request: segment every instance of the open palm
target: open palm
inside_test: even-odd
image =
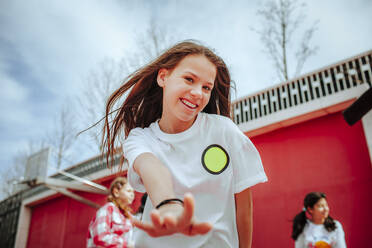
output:
[[[184,197],[184,205],[182,206],[179,204],[168,204],[164,205],[158,210],[153,210],[150,215],[151,219],[151,222],[142,222],[133,218],[133,225],[149,234],[150,236],[154,237],[158,237],[170,235],[176,233],[181,233],[188,236],[201,235],[208,233],[212,228],[212,224],[205,222],[199,222],[195,220],[194,215],[194,209],[195,205],[193,196],[189,193],[186,193]]]

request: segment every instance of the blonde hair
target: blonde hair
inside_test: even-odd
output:
[[[113,192],[113,191],[115,188],[119,190],[127,184],[128,184],[128,182],[127,178],[123,177],[117,177],[111,184],[109,190],[109,196],[107,197],[107,201],[113,203],[123,212],[124,216],[128,218],[132,212],[132,210],[129,205],[127,205],[123,206],[114,195]]]

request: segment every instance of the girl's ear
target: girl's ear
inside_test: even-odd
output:
[[[311,214],[312,216],[313,213],[313,209],[309,207],[307,208],[307,212]]]
[[[164,68],[160,68],[162,69],[159,69],[157,77],[157,82],[160,87],[164,87],[165,84],[165,80],[168,74],[168,70]]]
[[[120,197],[119,196],[119,189],[117,188],[113,188],[112,191],[113,196],[116,198]]]

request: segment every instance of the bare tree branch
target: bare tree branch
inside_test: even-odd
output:
[[[129,67],[124,60],[117,62],[112,59],[106,58],[98,64],[97,68],[92,70],[85,80],[85,86],[83,90],[83,95],[78,99],[80,112],[79,117],[84,126],[84,128],[92,125],[104,116],[105,108],[105,103],[110,94],[117,88],[118,88],[121,82],[129,73]],[[91,139],[93,144],[90,148],[97,152],[101,151],[100,145],[101,141],[100,137],[102,126],[100,123],[96,127],[89,130],[87,132]]]
[[[69,151],[75,141],[75,134],[77,130],[76,125],[76,119],[73,113],[72,106],[67,101],[61,108],[60,112],[57,112],[54,119],[54,123],[53,127],[51,131],[47,133],[47,139],[48,143],[52,146],[52,157],[56,161],[54,161],[57,168],[61,168],[62,163],[65,161],[72,163],[69,160]]]
[[[315,23],[312,27],[308,29],[304,32],[300,47],[299,47],[297,53],[296,51],[297,64],[295,74],[294,76],[298,76],[302,70],[303,66],[308,58],[316,54],[317,50],[318,50],[318,46],[312,47],[310,47],[309,43],[313,35],[317,28],[317,24]]]
[[[272,61],[277,73],[278,79],[287,81],[291,77],[288,66],[290,64],[288,60],[288,54],[294,47],[293,42],[294,33],[299,30],[306,17],[304,10],[307,6],[297,0],[268,0],[261,9],[256,12],[261,21],[261,29],[250,28],[254,31],[259,34],[259,35],[264,47],[264,51]],[[294,76],[298,75],[301,71],[306,60],[311,56],[315,54],[317,49],[310,47],[309,43],[316,29],[317,23],[314,23],[314,25],[308,29],[305,30],[300,46],[295,54],[296,62],[296,69],[293,75]]]

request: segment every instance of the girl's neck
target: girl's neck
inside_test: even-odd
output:
[[[119,199],[115,199],[114,204],[122,211],[127,205],[127,204],[123,202]]]
[[[119,200],[115,201],[114,203],[118,208],[121,213],[126,217],[130,216],[129,215],[128,210],[127,212],[128,206],[127,204],[122,202]]]
[[[192,126],[197,118],[196,116],[195,118],[191,123],[189,122],[184,122],[180,121],[176,122],[167,120],[166,121],[164,117],[160,119],[158,124],[160,129],[165,133],[172,134],[180,133],[187,130],[188,129]]]
[[[324,224],[325,220],[326,219],[311,219],[311,221],[313,224],[320,225]]]

